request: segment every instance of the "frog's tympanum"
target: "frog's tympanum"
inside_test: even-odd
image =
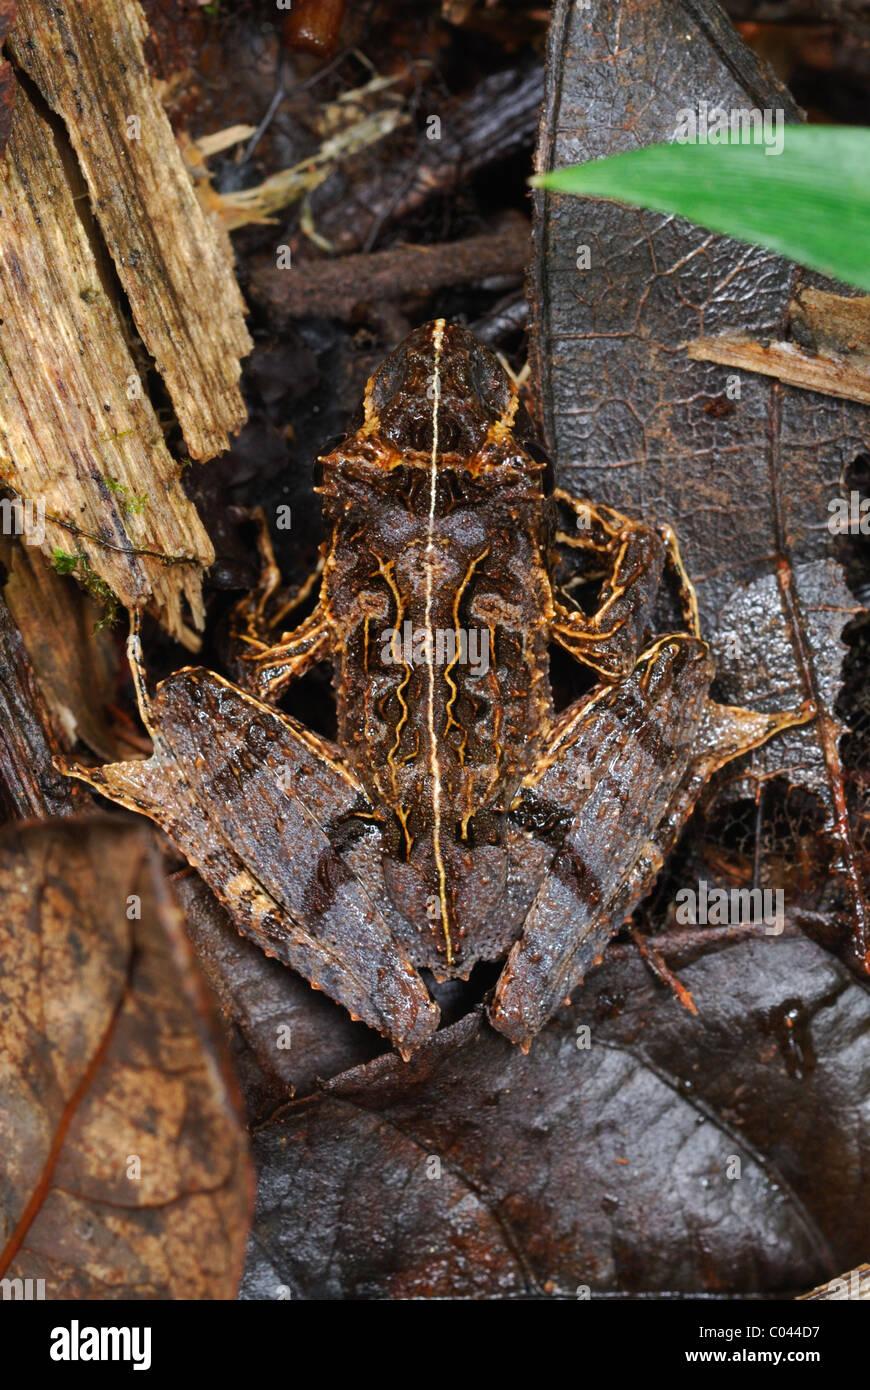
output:
[[[150,760],[74,771],[105,795],[156,820],[212,887],[243,932],[409,1054],[435,1031],[439,1015],[420,973],[466,978],[477,961],[507,958],[488,1008],[493,1027],[526,1048],[647,892],[712,772],[813,711],[764,714],[718,705],[708,697],[714,669],[673,533],[553,491],[513,384],[494,356],[462,328],[438,320],[416,331],[389,356],[367,384],[359,429],[318,463],[327,533],[318,602],[292,632],[265,617],[279,580],[272,562],[260,590],[236,614],[245,690],[204,669],[181,669],[148,698],[136,634],[130,644],[142,715],[155,744]],[[332,663],[337,704],[338,740],[328,742],[273,706],[288,684],[320,660]],[[554,585],[553,571],[564,546],[582,547],[603,576],[598,609],[591,617]],[[547,653],[555,643],[597,676],[590,693],[555,714]],[[653,609],[666,567],[675,580],[683,610],[682,631],[654,632]],[[557,510],[572,515],[571,529],[556,531]]]

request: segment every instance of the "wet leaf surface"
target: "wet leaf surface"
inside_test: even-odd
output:
[[[248,1093],[249,1107],[256,1111],[258,1103],[270,1098],[272,1107],[293,1095],[304,1096],[316,1088],[316,1084],[373,1057],[383,1046],[371,1030],[352,1022],[345,1010],[311,988],[305,980],[262,952],[253,942],[240,935],[227,912],[196,873],[189,871],[174,876],[173,891],[185,911],[185,930],[203,972],[235,1037],[235,1060]]]
[[[190,963],[178,916],[161,875],[152,836],[135,827],[92,818],[5,830],[0,840],[0,890],[4,901],[0,981],[0,1231],[0,1277],[45,1280],[45,1298],[231,1298],[235,1292],[246,1235],[251,1183],[246,1141],[205,992]]]
[[[242,1294],[249,1298],[502,1298],[576,1297],[578,1292],[709,1291],[789,1295],[857,1262],[870,1241],[870,1213],[862,1194],[870,1141],[870,999],[839,964],[810,942],[784,938],[741,942],[683,965],[680,975],[700,1009],[694,1018],[651,980],[638,958],[601,967],[523,1057],[473,1014],[442,1032],[406,1065],[389,1055],[335,1079],[316,1098],[298,1102],[254,1137],[262,1172],[259,1207]]]

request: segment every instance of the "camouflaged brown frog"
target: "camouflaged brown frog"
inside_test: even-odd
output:
[[[512,382],[495,357],[462,328],[438,319],[412,333],[369,379],[359,429],[319,462],[327,540],[316,606],[294,630],[283,631],[287,611],[269,614],[280,579],[270,558],[260,590],[241,605],[236,616],[244,689],[204,669],[181,669],[148,696],[136,632],[129,642],[141,711],[155,748],[149,760],[71,770],[99,792],[156,820],[216,892],[243,933],[389,1038],[406,1057],[435,1031],[440,1016],[419,971],[465,979],[477,962],[506,959],[488,1008],[492,1025],[525,1049],[649,890],[711,773],[814,710],[765,714],[716,704],[708,696],[715,665],[699,632],[695,598],[672,533],[554,490]],[[323,660],[333,667],[339,733],[333,744],[272,706],[289,683]],[[590,616],[553,582],[565,546],[584,551],[603,575],[597,610]],[[555,713],[547,654],[554,643],[596,675],[592,690]],[[653,631],[654,603],[666,568],[676,582],[682,611],[681,631]],[[555,526],[558,511],[573,518],[570,530]]]

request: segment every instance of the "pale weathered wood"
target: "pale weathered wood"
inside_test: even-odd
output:
[[[128,606],[145,606],[151,599],[171,631],[183,635],[182,599],[187,598],[196,625],[202,622],[201,572],[214,559],[211,543],[180,482],[180,466],[168,453],[159,424],[125,340],[119,313],[101,280],[97,261],[80,217],[50,125],[20,88],[16,95],[12,134],[0,167],[0,482],[45,509],[43,552],[85,557],[75,564],[79,578],[96,575]]]
[[[240,360],[252,347],[244,322],[244,304],[234,278],[227,241],[208,220],[197,199],[168,120],[154,90],[142,52],[148,26],[137,0],[87,0],[87,4],[47,4],[42,0],[21,0],[15,25],[8,42],[14,61],[34,79],[50,106],[63,118],[90,192],[93,210],[129,300],[138,330],[165,382],[192,458],[208,459],[227,447],[228,436],[244,424],[245,410],[239,389]]]
[[[801,290],[789,306],[792,323],[801,326],[806,337],[820,350],[843,356],[856,353],[866,362],[870,355],[870,295],[843,296],[831,293],[810,286]]]
[[[798,1301],[819,1300],[843,1301],[848,1300],[870,1300],[870,1265],[862,1264],[799,1297]]]
[[[687,345],[689,357],[744,369],[775,377],[784,383],[870,405],[870,296],[845,297],[807,287],[789,305],[792,330],[799,341],[757,341],[742,334],[729,334],[695,340]]]
[[[688,344],[688,356],[693,359],[707,361],[774,377],[786,384],[870,405],[870,372],[867,359],[859,357],[850,360],[821,351],[808,353],[793,342],[759,342],[743,335],[722,335],[714,338],[697,339]]]

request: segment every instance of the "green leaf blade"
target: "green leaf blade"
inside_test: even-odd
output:
[[[713,231],[762,247],[870,292],[870,129],[791,125],[784,127],[781,153],[775,153],[759,140],[726,140],[721,143],[658,144],[559,170],[531,181],[550,191],[605,198],[681,217]]]

